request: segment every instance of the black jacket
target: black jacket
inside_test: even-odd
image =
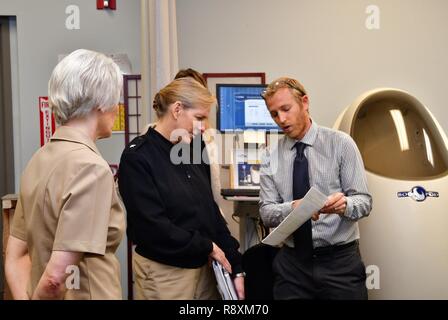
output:
[[[127,235],[136,246],[136,252],[147,258],[169,265],[186,268],[197,268],[208,262],[208,256],[212,250],[212,240],[225,252],[227,258],[231,264],[233,273],[242,272],[241,255],[238,251],[239,245],[236,239],[232,237],[213,197],[211,188],[209,167],[205,163],[195,164],[174,164],[170,158],[170,151],[175,146],[151,127],[146,134],[136,138],[127,146],[122,155],[118,175],[119,189],[127,211]],[[176,145],[178,149],[182,145]]]

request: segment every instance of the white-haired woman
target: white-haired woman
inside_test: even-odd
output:
[[[116,192],[112,173],[107,163],[101,156],[95,145],[96,139],[110,137],[117,110],[122,84],[122,76],[118,67],[111,59],[100,53],[82,49],[73,52],[62,60],[54,69],[48,85],[49,102],[59,126],[49,142],[35,153],[25,168],[21,180],[20,194],[7,247],[5,273],[14,299],[121,299],[120,268],[115,252],[122,238],[125,226],[124,214]]]

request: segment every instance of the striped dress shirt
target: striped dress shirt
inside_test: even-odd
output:
[[[313,247],[319,247],[348,243],[359,238],[359,231],[357,220],[370,214],[372,206],[372,198],[368,191],[363,162],[359,151],[353,139],[345,133],[328,128],[319,126],[313,121],[310,128],[301,141],[307,145],[304,152],[308,160],[310,186],[327,195],[342,191],[346,197],[347,207],[344,215],[332,214],[321,214],[317,221],[312,221],[312,227]],[[267,150],[262,159],[260,183],[260,215],[266,227],[276,227],[292,210],[293,192],[293,165],[296,155],[295,144],[297,140],[284,136],[271,151]],[[292,236],[284,242],[289,246],[294,247]]]

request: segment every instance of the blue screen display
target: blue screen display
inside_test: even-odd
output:
[[[271,117],[261,94],[266,87],[265,85],[247,84],[217,84],[216,88],[218,103],[217,126],[220,131],[255,130],[280,130]]]

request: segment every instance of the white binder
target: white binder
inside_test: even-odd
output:
[[[216,279],[217,283],[218,290],[223,300],[239,300],[234,286],[233,281],[230,275],[219,262],[213,260],[212,264]]]

